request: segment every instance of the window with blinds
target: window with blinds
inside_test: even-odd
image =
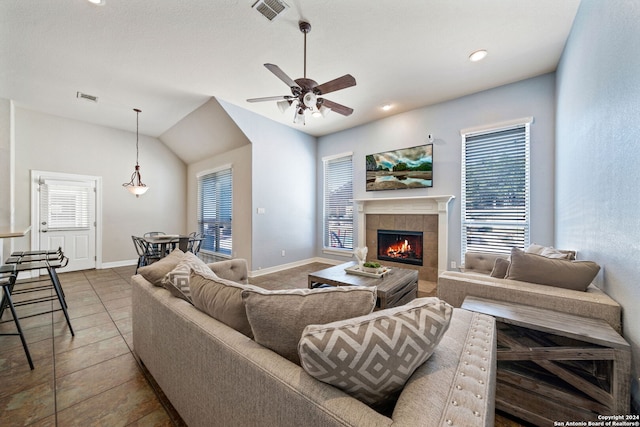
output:
[[[530,207],[530,144],[529,135],[530,120],[521,123],[487,131],[463,133],[462,186],[462,257],[468,251],[474,251],[496,253],[510,253],[512,247],[524,248],[529,245]]]
[[[41,197],[40,205],[41,211],[41,219],[47,222],[43,226],[43,230],[56,231],[89,229],[90,225],[92,205],[91,202],[91,192],[95,190],[90,186],[85,186],[79,183],[71,183],[67,184],[63,181],[46,181],[40,185]]]
[[[325,248],[353,250],[353,175],[352,154],[323,159],[324,167],[324,201],[323,230],[324,240],[323,244]]]
[[[224,169],[198,176],[198,222],[199,232],[203,235],[204,239],[201,244],[201,251],[210,252],[227,256],[232,256],[232,167],[225,167]]]

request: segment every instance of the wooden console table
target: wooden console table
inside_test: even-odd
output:
[[[598,421],[598,415],[623,415],[629,413],[630,397],[630,346],[610,325],[603,321],[534,307],[506,302],[489,300],[470,296],[465,298],[461,308],[493,316],[497,320],[498,332],[496,408],[538,425],[553,425],[553,421]]]
[[[351,274],[346,273],[345,269],[358,264],[355,262],[349,262],[315,272],[308,275],[308,287],[313,288],[323,284],[334,286],[377,286],[377,296],[376,309],[383,309],[402,305],[416,298],[418,285],[418,271],[409,269],[397,268],[392,268],[390,272],[380,278],[368,277]]]

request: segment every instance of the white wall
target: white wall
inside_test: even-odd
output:
[[[6,99],[0,98],[0,228],[11,227],[12,217],[13,201],[11,196],[13,177],[13,157],[11,127],[12,127],[12,113],[13,107],[11,101]],[[0,260],[4,260],[3,253],[10,253],[12,244],[14,239],[0,239]],[[21,226],[26,224],[17,224]]]
[[[245,258],[250,266],[252,261],[251,244],[252,227],[251,223],[252,215],[251,200],[252,186],[251,153],[252,147],[250,143],[241,147],[189,165],[187,172],[188,177],[187,218],[187,227],[189,231],[198,231],[198,216],[198,186],[197,177],[199,173],[215,169],[225,165],[231,165],[233,169],[233,211],[232,218],[233,258]]]
[[[640,69],[640,2],[620,0],[583,0],[577,15],[558,70],[557,119],[556,214],[556,246],[578,249],[580,258],[594,260],[603,267],[595,283],[623,306],[623,321],[624,335],[633,348],[635,377],[634,390],[636,405],[640,408],[640,392],[638,385],[640,370],[640,265],[636,259],[640,249],[640,198],[636,183],[640,161],[640,81],[637,74]]]
[[[315,254],[316,205],[314,192],[316,176],[316,138],[275,122],[223,101],[217,100],[251,141],[252,149],[252,240],[252,262],[250,266],[253,271],[313,258]],[[256,213],[258,208],[265,209],[263,214]]]
[[[95,125],[36,112],[16,107],[15,118],[16,204],[16,220],[25,219],[30,223],[30,170],[36,170],[101,176],[103,187],[103,229],[102,262],[109,264],[138,259],[130,235],[140,235],[147,231],[164,231],[168,233],[186,233],[186,166],[158,139],[141,135],[139,144],[140,152],[139,160],[143,182],[149,186],[147,193],[139,198],[134,197],[122,187],[122,183],[128,182],[135,166],[135,133]],[[132,112],[131,120],[136,120]]]
[[[319,219],[322,214],[322,157],[353,150],[354,156],[354,195],[355,199],[386,197],[408,197],[426,195],[455,195],[456,199],[450,205],[448,266],[452,260],[460,266],[461,236],[460,204],[461,184],[461,142],[460,129],[491,124],[531,116],[535,117],[531,128],[531,186],[532,208],[531,238],[534,243],[553,245],[554,237],[553,213],[554,199],[553,176],[554,154],[554,106],[555,86],[554,73],[507,85],[450,101],[399,114],[368,124],[319,138],[317,162],[318,176],[316,189]],[[428,134],[434,134],[434,176],[432,188],[366,192],[365,187],[365,155],[428,143]],[[322,225],[318,222],[316,237],[318,244],[318,253],[322,255]]]

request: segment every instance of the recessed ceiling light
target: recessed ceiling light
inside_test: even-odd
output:
[[[100,6],[104,5],[106,0],[86,0],[89,2],[96,5],[100,5]]]
[[[469,55],[469,60],[472,62],[477,62],[483,59],[487,56],[488,52],[486,50],[483,49],[475,51]]]
[[[389,111],[392,107],[392,105],[390,104],[386,104],[382,106],[382,109],[385,111]]]

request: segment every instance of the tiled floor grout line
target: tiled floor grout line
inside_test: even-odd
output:
[[[156,390],[155,386],[151,382],[146,373],[145,369],[141,364],[140,360],[135,355],[133,349],[127,341],[113,318],[111,313],[104,303],[101,296],[97,291],[92,280],[83,273],[83,274],[103,306],[111,321],[117,329],[120,336],[124,341],[129,351],[145,380],[171,419],[170,409],[166,407],[163,399],[161,399]],[[116,272],[116,274],[130,286],[131,286],[130,279],[122,276]],[[148,414],[144,414],[139,418],[126,425],[133,425],[138,421],[146,416]],[[119,385],[110,388],[112,389],[119,386]],[[107,389],[100,394],[107,392]],[[104,361],[99,363],[104,363]]]

